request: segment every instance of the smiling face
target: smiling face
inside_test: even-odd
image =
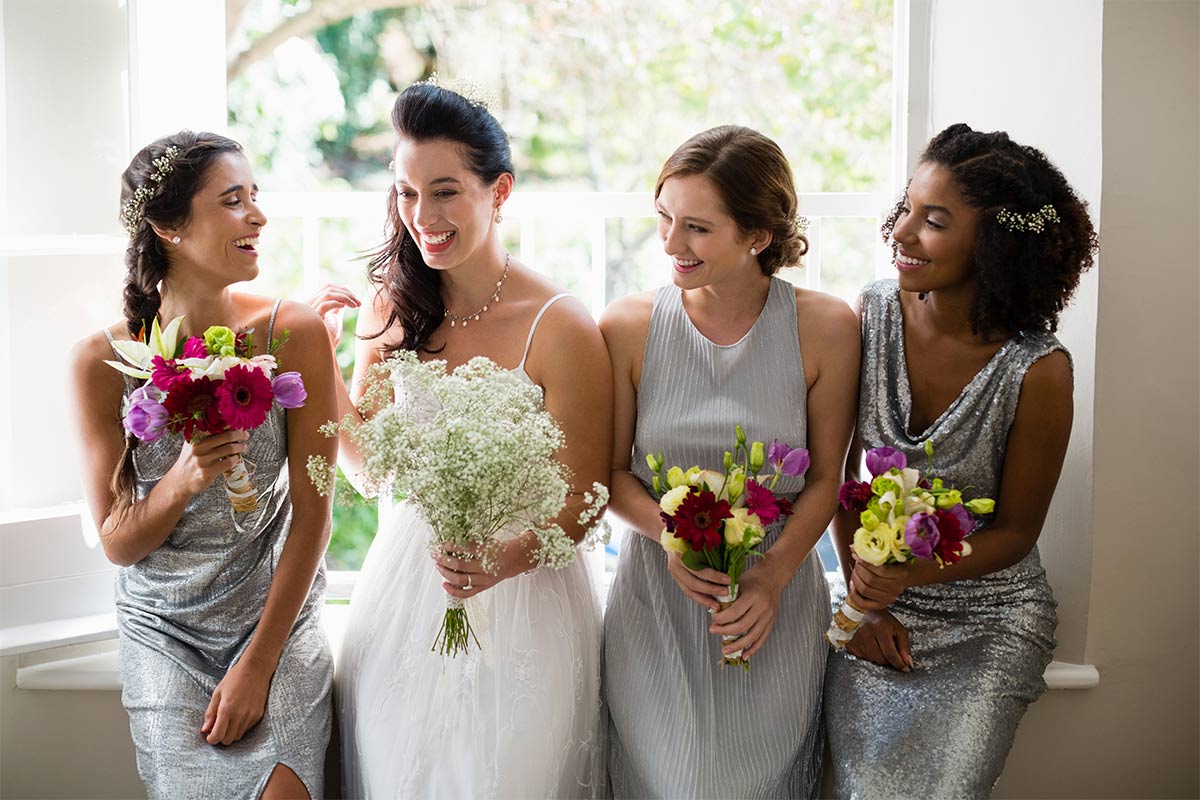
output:
[[[901,290],[913,292],[926,292],[953,287],[973,280],[972,255],[979,224],[979,211],[967,204],[953,181],[949,170],[935,163],[927,162],[921,165],[909,184],[902,209],[896,220],[892,236]]]
[[[426,264],[435,269],[451,269],[480,252],[493,238],[494,215],[511,190],[512,176],[504,173],[493,184],[485,184],[468,166],[460,144],[444,139],[421,141],[402,139],[395,152],[394,173],[399,215],[403,224],[418,245]]]
[[[749,253],[753,237],[744,235],[726,211],[723,203],[711,181],[702,174],[672,176],[664,181],[656,201],[659,234],[672,261],[674,283],[682,289],[692,289],[733,279],[742,280],[759,271],[755,258]]]
[[[191,201],[188,221],[181,228],[162,232],[166,240],[177,234],[181,240],[178,245],[168,245],[176,259],[185,261],[189,276],[211,274],[219,284],[251,280],[258,275],[257,250],[259,233],[268,220],[257,205],[257,189],[248,160],[241,153],[229,152],[214,160],[208,169],[203,182]]]

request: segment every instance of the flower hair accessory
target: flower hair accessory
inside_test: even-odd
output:
[[[495,96],[480,84],[472,80],[460,78],[456,78],[448,82],[443,82],[435,70],[427,79],[418,82],[413,85],[428,85],[454,92],[460,95],[472,106],[481,107],[490,113],[492,108],[498,104]]]
[[[146,202],[156,194],[165,179],[173,170],[173,163],[179,153],[178,147],[170,146],[165,150],[163,155],[153,160],[152,165],[155,169],[151,173],[147,182],[137,188],[132,197],[123,204],[121,211],[121,221],[128,233],[132,235],[144,217]]]
[[[798,215],[794,218],[793,222],[799,235],[806,236],[808,232],[810,224],[809,218],[803,215]]]
[[[1061,221],[1053,205],[1047,204],[1034,212],[1024,213],[1013,212],[1006,209],[1000,210],[996,216],[997,221],[1010,231],[1041,233],[1045,229],[1046,225],[1051,223],[1056,224]]]

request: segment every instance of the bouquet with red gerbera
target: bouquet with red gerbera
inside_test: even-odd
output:
[[[146,382],[124,399],[122,418],[125,431],[142,441],[152,442],[167,434],[182,434],[186,442],[229,430],[251,430],[263,424],[274,402],[284,409],[302,407],[307,395],[299,372],[288,372],[272,377],[277,365],[274,354],[287,338],[270,341],[267,353],[253,357],[253,331],[236,332],[224,326],[210,326],[202,336],[178,341],[182,317],[178,317],[162,329],[155,318],[148,339],[144,327],[137,339],[114,341],[114,347],[123,361],[105,361],[123,373]],[[257,496],[245,461],[241,459],[224,473],[226,490],[235,511],[248,512],[257,509]]]
[[[709,567],[730,576],[729,594],[717,599],[724,610],[737,599],[738,582],[753,548],[763,540],[767,526],[792,514],[791,501],[772,494],[780,475],[799,476],[809,468],[810,460],[807,450],[776,441],[768,448],[758,441],[749,444],[740,424],[735,428],[736,442],[734,451],[724,453],[724,472],[693,467],[687,470],[674,466],[664,472],[662,453],[647,455],[647,463],[653,473],[653,489],[659,496],[660,514],[665,526],[659,540],[666,551],[679,553],[685,565],[694,570]],[[738,651],[722,658],[722,665],[736,665],[748,670],[749,664]],[[775,471],[769,482],[759,482],[758,475],[768,463]],[[723,636],[724,641],[733,641],[737,636]]]

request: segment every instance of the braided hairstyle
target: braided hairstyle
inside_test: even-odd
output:
[[[121,204],[123,210],[133,201],[139,188],[153,190],[140,206],[141,214],[135,215],[125,256],[126,274],[124,294],[124,311],[131,336],[137,336],[144,326],[149,327],[157,314],[161,300],[158,284],[168,275],[168,259],[161,240],[152,227],[178,228],[186,224],[190,216],[192,199],[202,186],[209,166],[225,153],[241,153],[242,149],[237,142],[217,134],[184,130],[152,142],[136,154],[122,175]],[[161,174],[155,161],[164,158],[171,147],[177,152],[170,160],[170,171],[158,182],[154,177]]]
[[[418,142],[445,140],[460,145],[467,168],[485,184],[491,184],[505,173],[514,174],[508,137],[494,116],[481,104],[471,102],[457,92],[427,83],[408,86],[396,99],[391,114],[392,124],[399,137]],[[445,309],[441,294],[441,274],[426,265],[417,244],[400,219],[397,189],[393,182],[388,194],[386,240],[369,261],[369,279],[388,299],[391,311],[382,331],[362,338],[375,339],[398,323],[403,339],[397,346],[385,348],[389,355],[400,350],[436,352],[427,347],[432,333],[444,321]]]
[[[128,227],[129,241],[125,255],[124,315],[130,335],[136,337],[151,326],[158,313],[161,302],[159,284],[169,276],[169,261],[161,239],[152,227],[180,228],[190,219],[192,199],[203,186],[210,166],[225,154],[243,152],[239,143],[217,134],[184,130],[149,143],[136,154],[122,175],[121,202],[121,221]],[[139,440],[127,433],[124,452],[110,480],[110,488],[115,499],[111,514],[118,525],[132,504],[134,484],[132,454]],[[162,172],[163,158],[170,162],[169,172]],[[175,154],[167,155],[172,147]]]
[[[969,314],[972,332],[987,338],[1012,336],[1024,331],[1056,331],[1059,316],[1079,284],[1081,274],[1093,266],[1099,240],[1087,212],[1087,204],[1076,193],[1059,170],[1038,149],[1016,143],[1004,132],[979,132],[960,122],[947,128],[932,139],[921,156],[921,164],[932,163],[946,168],[966,203],[980,212],[979,226],[972,253],[973,273],[978,287]],[[1002,220],[1006,214],[1023,215],[1033,214],[1048,204],[1053,207],[1059,221],[1046,223],[1039,231],[1011,227]],[[900,200],[880,228],[885,242],[891,243],[891,236],[905,203]]]
[[[675,176],[702,175],[708,178],[716,189],[727,212],[735,222],[744,237],[757,229],[769,231],[772,237],[771,242],[757,257],[763,274],[770,276],[783,267],[796,266],[808,249],[808,239],[800,232],[797,217],[798,202],[791,168],[780,147],[770,138],[750,128],[727,125],[703,131],[680,145],[664,164],[656,184],[655,195],[657,199],[666,180]]]

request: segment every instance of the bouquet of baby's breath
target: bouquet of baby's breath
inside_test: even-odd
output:
[[[449,373],[443,360],[421,362],[414,353],[403,351],[370,369],[364,398],[359,404],[365,423],[348,416],[340,423],[327,423],[322,430],[329,437],[346,430],[364,458],[363,481],[373,493],[389,492],[416,505],[432,530],[430,551],[448,549],[479,552],[484,570],[495,571],[498,545],[530,530],[539,538],[538,565],[563,568],[575,557],[576,544],[554,520],[565,508],[571,488],[571,472],[553,456],[566,443],[558,424],[543,406],[542,389],[518,378],[485,357],[476,357]],[[446,616],[433,647],[444,655],[465,652],[474,633],[461,599],[449,598]],[[584,495],[579,522],[588,532],[585,542],[592,545],[606,538],[607,530],[599,517],[608,500],[608,488],[596,482]],[[317,455],[308,460],[309,475],[323,493],[332,489],[332,465]]]

